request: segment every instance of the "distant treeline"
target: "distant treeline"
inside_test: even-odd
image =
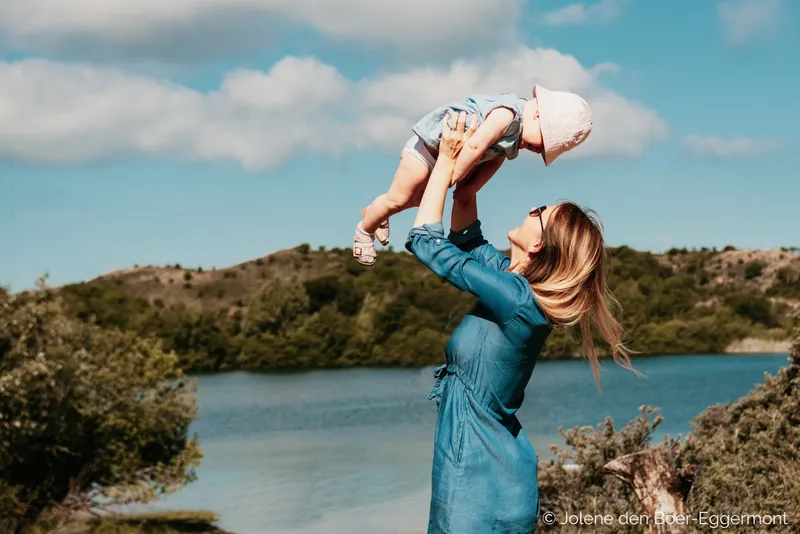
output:
[[[193,371],[302,369],[359,366],[424,366],[442,361],[443,343],[475,301],[433,275],[410,254],[384,251],[376,268],[364,268],[354,263],[347,250],[313,251],[305,244],[279,259],[268,257],[272,271],[262,271],[255,290],[239,288],[239,297],[225,302],[225,292],[236,279],[236,268],[202,273],[208,278],[203,286],[192,287],[192,270],[179,271],[185,290],[219,300],[213,305],[198,304],[196,299],[166,298],[157,291],[144,295],[132,290],[124,279],[98,281],[61,287],[69,315],[103,326],[157,336],[166,349],[176,351],[184,369]],[[789,335],[791,303],[800,299],[800,274],[791,268],[781,267],[765,288],[757,283],[768,263],[757,260],[722,266],[715,251],[689,251],[674,249],[662,257],[624,247],[611,249],[610,286],[623,307],[621,316],[630,348],[644,354],[721,353],[732,342],[747,337],[785,339]],[[579,350],[578,338],[567,331],[555,331],[542,357],[548,359],[575,357]],[[313,264],[317,267],[307,272],[301,267]],[[263,260],[255,261],[252,268],[266,264]],[[725,275],[727,282],[719,284],[718,277]]]

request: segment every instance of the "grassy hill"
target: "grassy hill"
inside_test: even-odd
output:
[[[180,354],[187,370],[258,369],[299,369],[364,365],[424,366],[442,361],[442,347],[459,320],[472,307],[473,299],[440,280],[406,252],[383,251],[375,268],[365,268],[354,262],[349,249],[313,250],[306,244],[223,269],[189,268],[185,266],[144,266],[110,272],[87,282],[56,288],[65,297],[70,313],[84,320],[161,337],[166,347]],[[708,353],[748,350],[787,350],[792,311],[800,307],[800,254],[795,250],[671,250],[662,256],[621,247],[612,249],[610,283],[623,308],[623,319],[630,348],[647,354]],[[579,349],[569,332],[555,332],[543,358],[574,357]]]

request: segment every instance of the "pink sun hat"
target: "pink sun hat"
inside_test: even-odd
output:
[[[584,142],[592,130],[592,122],[591,111],[586,101],[576,94],[562,91],[554,91],[535,85],[533,89],[533,96],[538,100],[539,114],[539,120],[543,141],[544,149],[542,154],[545,165],[549,166],[559,156]]]

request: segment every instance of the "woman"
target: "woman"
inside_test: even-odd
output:
[[[439,403],[435,441],[428,534],[529,534],[535,531],[539,513],[536,453],[515,415],[539,354],[552,328],[580,325],[584,346],[599,388],[598,359],[593,345],[592,328],[596,329],[610,346],[616,362],[633,371],[626,348],[621,342],[622,330],[607,306],[612,299],[606,287],[603,235],[597,222],[572,202],[532,209],[521,225],[508,233],[511,249],[510,259],[484,240],[477,215],[475,192],[481,185],[470,178],[456,187],[449,237],[444,234],[442,218],[445,199],[458,152],[474,130],[474,124],[465,132],[466,115],[462,113],[457,120],[445,118],[439,155],[421,201],[413,228],[405,246],[436,274],[478,298],[476,306],[460,323],[446,346],[447,363],[435,371],[436,382],[429,398]]]

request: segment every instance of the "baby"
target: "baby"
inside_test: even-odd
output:
[[[533,99],[523,98],[511,93],[496,95],[477,95],[437,109],[423,117],[412,129],[414,134],[403,149],[400,162],[388,192],[379,196],[362,211],[363,220],[355,227],[353,255],[362,265],[373,265],[377,258],[374,243],[376,237],[384,245],[389,244],[389,217],[412,207],[418,206],[437,157],[443,118],[451,112],[466,112],[468,126],[472,120],[477,120],[478,128],[458,156],[451,186],[469,176],[472,187],[479,189],[495,174],[505,160],[516,158],[520,150],[528,150],[542,155],[545,165],[549,166],[558,156],[582,143],[590,134],[592,127],[591,111],[584,99],[572,93],[549,90],[537,85],[533,89]]]

